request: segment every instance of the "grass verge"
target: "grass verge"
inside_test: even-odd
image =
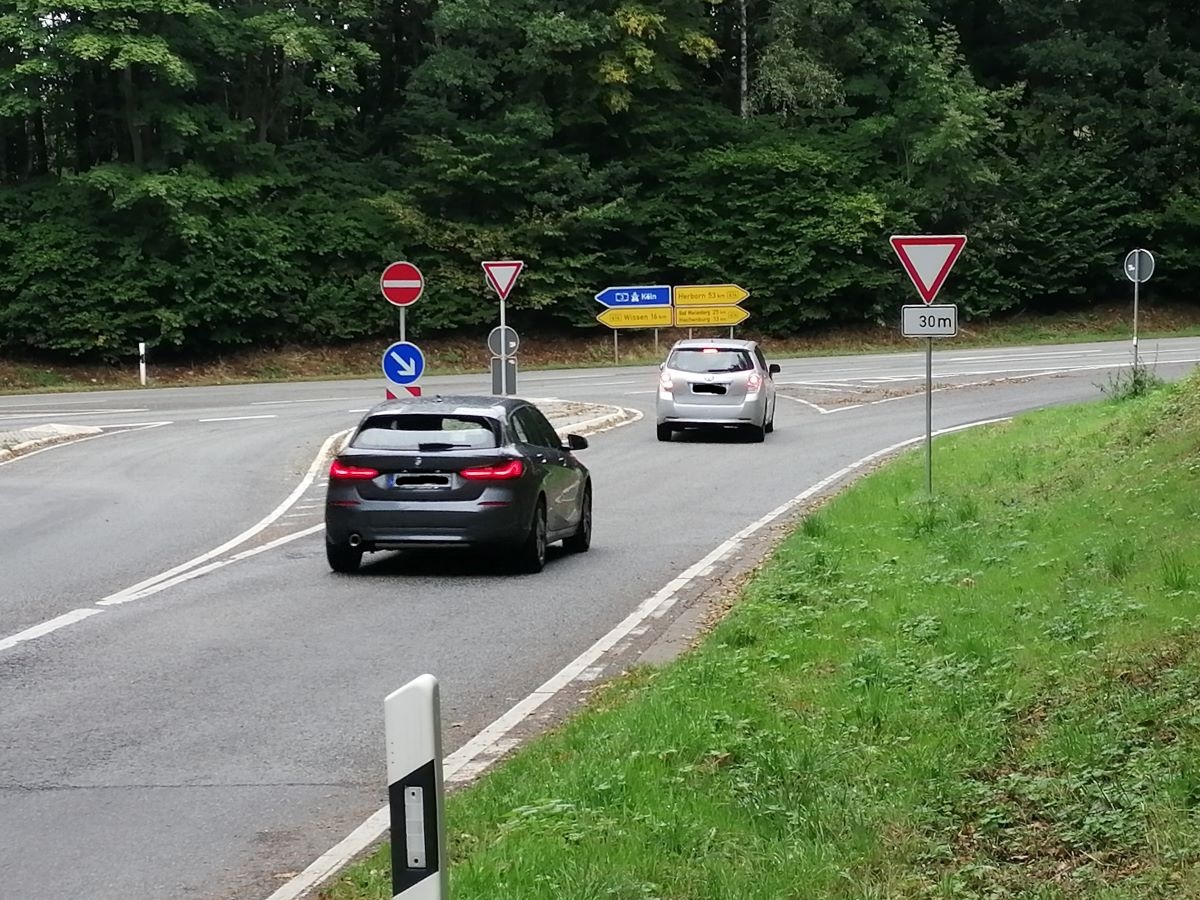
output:
[[[699,648],[665,669],[636,671],[604,688],[591,708],[554,733],[544,736],[448,804],[454,900],[485,898],[728,900],[796,898],[1140,898],[1200,896],[1200,376],[1182,383],[1083,407],[1046,411],[937,442],[939,497],[925,499],[921,454],[907,456],[856,484],[801,525],[747,589],[745,597]],[[390,897],[386,846],[325,890],[330,900]]]
[[[150,387],[318,380],[381,378],[378,357],[390,342],[384,339],[328,347],[277,347],[250,349],[203,361],[185,362],[167,359],[153,350],[149,354]],[[963,324],[960,335],[944,347],[960,349],[1129,339],[1131,315],[1123,305],[1039,317],[1019,315],[987,322]],[[138,387],[136,358],[124,366],[72,365],[32,360],[0,359],[0,392],[36,393]],[[773,358],[911,351],[920,344],[900,337],[895,327],[864,327],[819,329],[799,337],[764,337],[749,329],[738,329],[738,336],[762,340]],[[611,334],[605,329],[593,329],[575,336],[524,334],[518,356],[522,371],[556,368],[602,367],[615,365]],[[434,337],[418,339],[429,362],[428,375],[485,373],[490,361],[483,333],[473,337]],[[1140,333],[1142,341],[1200,334],[1200,308],[1188,305],[1148,305],[1143,306]],[[657,351],[651,331],[621,332],[620,365],[657,364],[672,341],[688,335],[686,330],[662,329]],[[696,330],[696,336],[727,334],[726,330]]]

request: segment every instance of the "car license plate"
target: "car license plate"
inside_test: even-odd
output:
[[[419,474],[405,473],[390,476],[389,486],[398,489],[418,491],[433,490],[449,490],[453,484],[451,475],[436,473]]]

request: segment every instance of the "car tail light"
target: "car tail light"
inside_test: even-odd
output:
[[[747,380],[747,392],[751,394],[757,393],[761,390],[763,383],[763,377],[757,373],[751,373]]]
[[[524,463],[518,459],[514,459],[502,464],[487,466],[473,467],[461,470],[459,474],[467,480],[480,481],[509,480],[521,477],[524,473]]]
[[[671,374],[665,370],[660,377],[660,390],[670,393],[673,392],[673,382]]]
[[[330,466],[329,480],[370,480],[379,477],[380,473],[377,469],[348,465],[343,463],[339,460],[335,459]]]

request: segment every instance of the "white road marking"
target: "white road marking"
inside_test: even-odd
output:
[[[262,401],[252,402],[249,406],[264,406],[287,405],[307,403],[338,402],[343,402],[356,399],[349,397],[335,397],[332,398],[299,399],[282,401]]]
[[[273,413],[268,415],[244,416],[211,418],[199,419],[198,421],[202,423],[208,423],[255,420],[272,419],[279,417]]]
[[[863,393],[862,385],[853,385],[839,382],[823,381],[816,382],[808,381],[780,381],[776,383],[783,385],[800,386],[808,387],[813,390],[841,393],[847,392],[854,393]],[[824,385],[832,385],[832,387],[827,387]]]
[[[444,778],[447,783],[466,781],[483,771],[499,756],[499,749],[511,747],[507,735],[548,701],[590,669],[600,658],[649,618],[660,616],[676,603],[681,591],[759,531],[820,492],[880,458],[925,440],[922,435],[898,443],[866,456],[828,476],[734,535],[638,606],[629,616],[546,682],[444,760]],[[389,807],[384,805],[344,839],[269,896],[266,900],[296,900],[334,874],[381,837],[390,825]],[[933,432],[940,435],[1010,420],[1006,417],[981,421]]]
[[[167,579],[155,583],[136,592],[123,595],[118,599],[101,601],[97,605],[116,605],[146,598],[238,562],[277,548],[293,541],[306,537],[324,529],[324,522],[300,531],[286,535],[255,548],[190,569]]]
[[[784,382],[790,386],[799,386],[812,391],[843,394],[846,393],[863,393],[862,387],[856,388],[841,387],[841,388],[820,387],[811,383],[797,382]]]
[[[103,424],[97,424],[90,426],[105,429],[129,428],[146,429],[161,427],[167,425],[174,424],[174,421],[161,421],[157,422],[137,422],[127,423],[127,422]]]
[[[0,651],[8,650],[23,642],[36,639],[100,613],[104,610],[92,608],[80,608],[64,614],[6,638],[0,639]]]
[[[996,353],[981,355],[953,357],[946,359],[945,362],[962,362],[985,361],[998,362],[1019,360],[1042,359],[1046,360],[1053,359],[1092,355],[1109,352],[1107,348],[1080,351],[1046,352],[1023,355],[1006,355],[1002,353]]]
[[[822,414],[829,414],[831,410],[823,408],[812,402],[783,393],[780,393],[776,396],[795,402],[802,404],[815,410]]]
[[[657,392],[656,388],[651,390],[643,390],[627,392],[623,392],[625,396],[633,396],[650,395],[658,393]]]
[[[17,414],[11,413],[0,415],[0,420],[42,419],[49,418],[121,414],[147,412],[149,408],[135,408],[133,409],[107,409],[64,411],[56,411],[32,413],[23,413]]]
[[[135,598],[139,593],[152,585],[166,581],[183,572],[206,563],[248,540],[271,525],[285,513],[300,499],[316,479],[319,470],[334,443],[350,433],[349,429],[330,436],[322,445],[307,472],[295,489],[273,510],[255,525],[216,548],[157,575],[108,596],[97,602],[100,606],[116,605]]]

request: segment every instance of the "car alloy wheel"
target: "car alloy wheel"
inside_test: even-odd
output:
[[[532,574],[541,572],[545,566],[547,545],[547,534],[546,513],[544,500],[540,499],[528,534],[520,549],[517,561],[519,570],[525,573]]]
[[[577,532],[564,540],[564,546],[568,551],[576,553],[586,552],[590,547],[592,532],[592,493],[590,486],[585,489],[580,516],[580,521]]]

